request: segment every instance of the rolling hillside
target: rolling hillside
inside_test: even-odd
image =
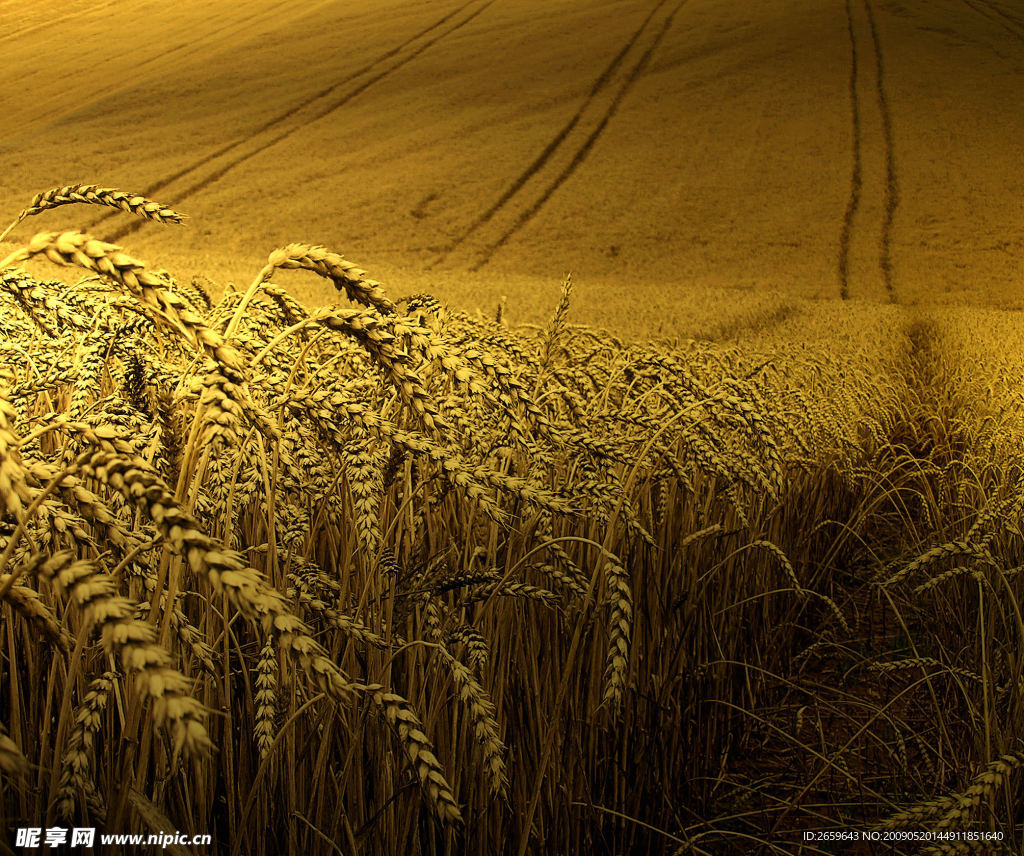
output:
[[[0,129],[0,198],[12,216],[41,188],[89,181],[140,192],[192,215],[191,226],[174,230],[75,211],[89,231],[187,275],[193,267],[244,287],[270,249],[293,240],[321,243],[344,253],[398,293],[427,289],[460,305],[491,309],[504,294],[524,321],[539,321],[538,288],[549,305],[566,270],[577,279],[577,317],[629,333],[713,335],[723,319],[742,314],[750,291],[771,311],[794,300],[839,298],[1019,307],[1024,246],[1024,8],[1004,0],[868,3],[863,0],[753,4],[736,0],[382,2],[246,3],[128,1],[115,4],[69,3],[54,17],[20,1],[0,4],[4,122]],[[308,300],[333,299],[300,277],[294,287]]]

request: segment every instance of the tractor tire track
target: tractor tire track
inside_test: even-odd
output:
[[[1024,24],[1015,18],[986,0],[964,0],[965,4],[979,15],[999,25],[1017,40],[1024,42]]]
[[[203,30],[198,38],[190,39],[134,62],[130,73],[135,84],[143,79],[143,70],[155,64],[167,64],[173,59],[175,63],[192,56],[201,54],[209,50],[209,45],[223,44],[230,36],[233,40],[271,20],[280,17],[281,12],[292,4],[291,0],[283,0],[259,15],[250,17],[241,22],[237,21],[237,14],[228,14],[228,23],[214,29]],[[53,115],[48,123],[50,127],[67,120],[68,116],[85,114],[103,99],[113,94],[125,91],[126,85],[121,83],[90,90],[87,99],[78,101],[72,109]],[[77,72],[71,71],[55,79],[75,78]],[[106,220],[114,212],[109,212],[95,222]]]
[[[236,167],[297,132],[337,110],[370,87],[406,65],[425,51],[473,20],[497,0],[469,0],[422,30],[350,74],[309,96],[242,136],[143,189],[140,194],[152,198],[165,188],[242,147],[247,149],[218,167],[214,171],[176,194],[166,194],[168,204],[177,204],[209,186]],[[318,106],[348,84],[370,73],[377,67],[398,55],[472,6],[478,7],[449,28],[424,42],[401,58],[339,97]],[[138,219],[112,232],[108,240],[117,241],[147,225],[147,221]],[[116,211],[100,217],[90,226],[90,230],[118,215]],[[289,127],[279,128],[309,109],[312,113]],[[280,131],[267,139],[260,140],[254,149],[248,146],[276,129]]]
[[[984,5],[990,8],[997,14],[1021,29],[1024,30],[1024,20],[1016,16],[1011,14],[1003,9],[993,0],[980,0]]]
[[[45,28],[52,28],[68,20],[99,11],[117,5],[112,1],[100,4],[92,3],[83,4],[82,8],[59,15],[52,15],[40,22],[26,25],[0,34],[0,42],[17,39],[37,30]]]
[[[199,36],[138,60],[133,60],[131,68],[132,86],[143,80],[143,70],[155,64],[169,63],[172,58],[177,62],[186,57],[202,53],[207,50],[209,44],[223,43],[228,36],[236,37],[280,15],[282,11],[292,4],[291,0],[283,0],[256,16],[251,16],[239,23],[237,14],[227,14],[228,23],[214,29],[203,29]],[[117,83],[107,86],[90,88],[85,98],[78,98],[70,108],[60,109],[47,106],[46,101],[40,101],[38,118],[30,119],[31,123],[51,128],[77,115],[84,115],[95,108],[104,98],[126,90],[129,84]],[[81,16],[88,11],[97,12],[114,3],[93,6],[76,13],[70,13],[42,24],[24,27],[19,33],[27,33],[45,26],[52,26],[66,20]],[[76,69],[52,78],[56,80],[75,80],[81,75]],[[93,221],[89,228],[110,219],[114,212],[107,212]],[[29,131],[36,133],[29,125],[21,124],[16,128],[17,134],[22,135]],[[1,129],[0,139],[4,138],[7,129]],[[0,36],[0,43],[10,36]],[[96,67],[101,67],[98,58]]]
[[[847,25],[851,59],[850,63],[849,96],[851,106],[853,153],[850,194],[844,215],[839,244],[838,273],[841,299],[848,300],[850,296],[849,289],[849,266],[850,242],[854,221],[859,210],[862,186],[862,149],[858,77],[859,72],[857,42],[854,30],[851,0],[846,0]]]
[[[166,61],[173,56],[176,62],[184,58],[208,52],[209,46],[225,42],[229,36],[234,40],[246,32],[280,16],[283,10],[294,4],[289,0],[284,0],[255,17],[250,17],[239,23],[236,15],[228,15],[228,22],[215,29],[204,29],[199,34],[199,38],[192,38],[135,63],[132,68],[133,77],[138,78],[139,71],[152,64]]]
[[[569,161],[546,186],[534,201],[510,212],[513,222],[503,230],[497,238],[484,244],[475,251],[478,259],[469,267],[469,271],[477,271],[490,262],[493,257],[509,240],[532,220],[567,179],[571,177],[587,157],[635,83],[641,75],[673,24],[675,17],[687,0],[678,0],[670,11],[638,60],[629,70],[619,88],[600,114],[596,124],[583,141],[576,148]],[[543,167],[560,146],[579,125],[584,113],[581,107],[580,116],[564,136],[556,136],[554,145],[548,144],[551,151],[540,166],[523,180],[523,186],[532,178],[540,176]],[[596,83],[595,96],[606,88],[606,84],[623,60],[619,60],[598,78],[599,88]],[[634,36],[621,56],[637,46],[638,40]],[[658,2],[655,13],[665,4]],[[594,97],[590,97],[586,103],[591,104]]]
[[[508,187],[495,202],[444,248],[439,256],[427,266],[428,270],[444,262],[447,257],[482,226],[488,222],[526,185],[528,181],[544,167],[562,143],[575,128],[583,117],[586,110],[597,95],[607,86],[613,75],[642,34],[656,13],[668,0],[660,0],[641,24],[594,82],[578,109],[563,127],[548,143],[538,156]]]
[[[851,69],[849,84],[853,146],[850,193],[840,233],[837,269],[841,299],[851,298],[851,284],[857,284],[859,291],[870,291],[866,284],[880,279],[886,300],[891,303],[898,302],[892,263],[892,233],[899,196],[892,117],[885,86],[885,71],[882,48],[871,0],[862,0],[864,23],[856,24],[855,0],[846,0],[847,28],[851,49]],[[874,85],[861,65],[861,43],[868,43],[874,60],[870,75]],[[866,28],[869,39],[858,38],[857,30]],[[870,86],[873,98],[866,96]]]
[[[895,212],[899,202],[899,192],[896,169],[895,152],[891,113],[885,88],[885,74],[882,50],[871,0],[865,0],[865,8],[868,17],[875,59],[876,73],[876,92],[881,123],[885,156],[885,201],[879,251],[879,261],[889,301],[895,303],[897,299],[893,278],[891,252],[891,239],[895,216]]]

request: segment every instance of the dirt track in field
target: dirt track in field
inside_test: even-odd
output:
[[[164,228],[78,207],[49,212],[20,226],[14,243],[40,230],[82,227],[184,277],[196,270],[244,286],[273,248],[292,241],[323,243],[363,265],[396,295],[427,289],[461,306],[491,308],[506,294],[511,317],[536,321],[553,305],[563,272],[575,273],[578,318],[633,333],[712,335],[756,318],[807,311],[808,301],[846,299],[908,304],[937,302],[1021,308],[1024,298],[1024,2],[1013,0],[792,0],[762,5],[740,0],[516,0],[198,3],[127,0],[118,4],[64,3],[57,15],[26,2],[0,2],[0,112],[0,210],[6,222],[39,190],[66,183],[97,183],[142,192],[191,215],[187,228]],[[334,294],[305,275],[281,279],[309,301],[331,300]]]

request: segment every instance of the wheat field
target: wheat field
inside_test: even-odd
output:
[[[1024,852],[1024,453],[1024,278],[1024,11],[1021,0],[276,0],[65,0],[60,5],[0,1],[0,856],[45,852],[253,856],[566,856],[897,856]],[[47,847],[48,830],[159,836],[155,843]]]
[[[213,853],[959,853],[1019,851],[1024,673],[1020,569],[1024,566],[1021,368],[1019,319],[1012,313],[825,304],[816,316],[751,321],[747,342],[625,342],[572,321],[572,278],[556,290],[547,325],[516,329],[496,311],[472,315],[424,293],[399,296],[331,249],[297,242],[271,251],[245,291],[229,289],[216,301],[200,281],[184,282],[117,245],[70,231],[35,233],[1,262],[3,382],[0,394],[0,646],[0,809],[6,825],[211,834]],[[11,224],[21,230],[38,214],[56,221],[68,205],[101,205],[175,229],[183,215],[141,195],[78,184],[39,193]],[[336,305],[310,311],[289,294],[288,282],[316,275],[338,290]],[[74,271],[73,284],[24,272],[29,262]]]

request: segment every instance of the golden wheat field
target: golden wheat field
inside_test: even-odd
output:
[[[1013,0],[547,0],[405,0],[64,3],[0,3],[0,853],[332,854],[785,856],[1024,853],[1024,171],[1024,6]]]

